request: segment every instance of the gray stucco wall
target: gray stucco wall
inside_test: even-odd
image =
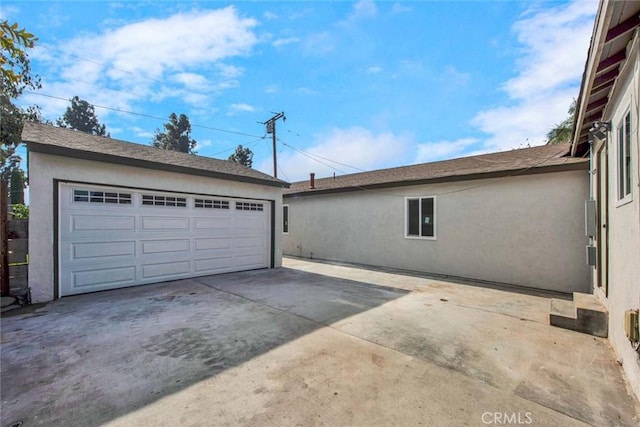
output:
[[[289,205],[289,233],[283,236],[283,253],[289,255],[363,264],[469,278],[564,292],[590,292],[590,276],[585,261],[584,202],[588,194],[588,171],[583,170],[513,177],[312,196],[285,197],[284,204]],[[405,238],[405,197],[436,196],[436,240]]]
[[[281,235],[282,229],[282,189],[274,187],[196,176],[83,160],[30,152],[29,161],[30,216],[29,225],[30,231],[29,248],[30,252],[29,279],[33,302],[43,302],[53,300],[54,293],[54,179],[164,191],[170,191],[258,199],[275,200],[275,236],[274,251],[275,267],[280,267],[282,263]]]

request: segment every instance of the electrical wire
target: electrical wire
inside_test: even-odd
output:
[[[164,121],[168,120],[165,118],[159,117],[137,112],[129,111],[107,106],[92,104],[93,107],[128,114],[134,115],[142,117]],[[255,138],[263,138],[262,136],[236,131],[219,128],[197,124],[191,123],[191,127],[195,127],[210,130],[232,134],[240,135]],[[39,96],[55,99],[67,101],[69,100],[66,98],[30,91],[24,91],[27,93]]]
[[[439,193],[436,192],[429,194],[435,196],[443,196],[462,192],[495,184],[494,180],[489,180],[487,181],[476,185],[465,187],[459,189],[441,192]],[[552,155],[544,158],[542,160],[524,168],[522,168],[504,176],[505,177],[510,177],[517,176],[526,172],[527,171],[539,166],[558,156],[557,152]],[[374,192],[378,195],[381,195],[400,198],[404,198],[407,196],[387,192],[356,185],[351,185],[353,186],[339,187],[341,189],[358,189],[364,191]],[[339,171],[339,170],[328,165],[312,157],[306,156],[333,169]],[[296,199],[303,196],[295,196]]]

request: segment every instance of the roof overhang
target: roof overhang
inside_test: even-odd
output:
[[[627,50],[630,42],[640,27],[640,2],[634,1],[617,1],[601,0],[596,18],[587,60],[584,72],[579,96],[576,105],[576,113],[574,121],[574,132],[571,152],[572,156],[582,156],[588,151],[589,131],[597,121],[602,121],[608,104],[617,82],[621,71],[628,58]]]
[[[588,161],[583,161],[524,169],[493,171],[495,172],[478,173],[462,175],[455,175],[425,179],[388,182],[358,186],[348,186],[333,188],[322,189],[320,188],[286,192],[284,198],[304,196],[312,196],[325,194],[344,193],[358,191],[363,191],[421,185],[468,181],[482,179],[500,178],[548,173],[582,170],[588,170]],[[322,181],[315,181],[319,186]]]
[[[161,163],[150,160],[146,160],[120,156],[90,151],[79,150],[71,148],[40,143],[32,141],[24,141],[29,151],[34,152],[71,158],[101,162],[155,170],[207,177],[232,181],[249,183],[281,188],[289,188],[290,184],[283,181],[264,180],[254,177],[230,174],[219,172],[170,164],[166,163]]]

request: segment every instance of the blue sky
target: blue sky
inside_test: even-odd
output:
[[[17,22],[39,38],[38,46],[30,54],[33,70],[42,77],[43,88],[36,94],[24,94],[20,103],[41,105],[44,117],[55,122],[75,95],[95,105],[98,117],[114,138],[148,145],[155,132],[172,112],[189,115],[199,155],[227,158],[239,143],[254,150],[254,167],[272,174],[271,140],[260,123],[283,110],[288,120],[277,122],[279,177],[291,181],[305,179],[311,171],[319,177],[424,162],[543,144],[547,130],[564,119],[572,99],[577,97],[598,1],[594,0],[520,2],[516,1],[323,1],[319,2],[127,1],[2,1],[1,18]]]

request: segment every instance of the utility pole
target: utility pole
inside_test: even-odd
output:
[[[273,174],[274,178],[277,178],[277,164],[276,141],[276,121],[281,118],[286,122],[286,118],[284,112],[274,113],[274,116],[263,123],[266,127],[266,134],[272,134],[273,152]]]

